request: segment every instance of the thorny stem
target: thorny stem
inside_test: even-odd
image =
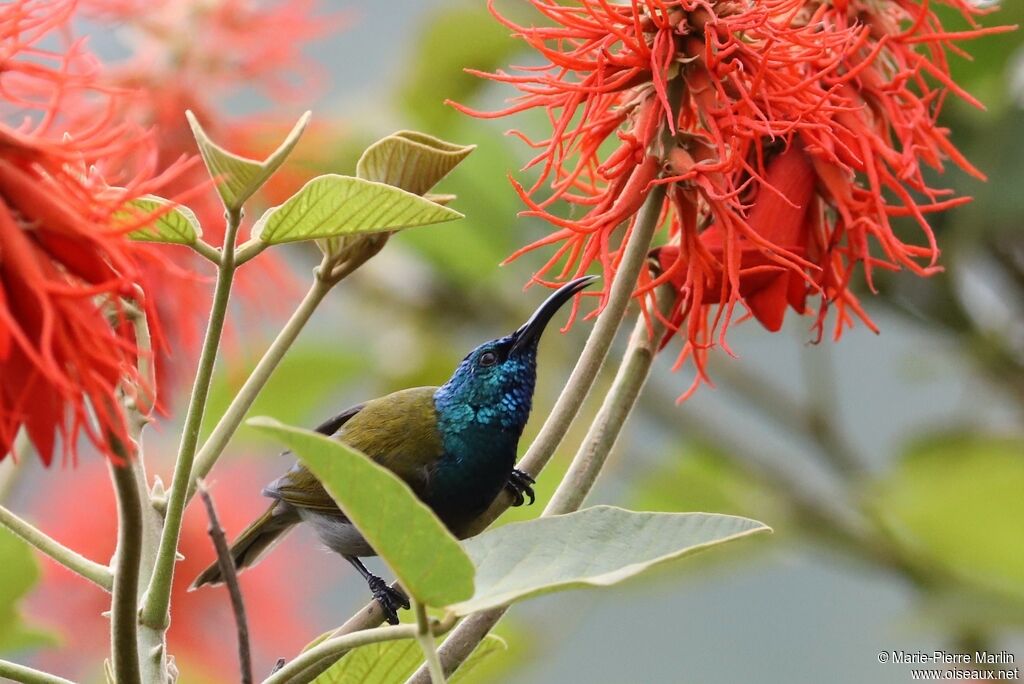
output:
[[[663,331],[663,325],[659,317],[653,315],[650,323],[641,312],[616,376],[571,465],[542,515],[547,516],[575,511],[580,507],[596,481],[618,436],[646,381]],[[439,650],[444,672],[450,675],[464,662],[505,613],[507,606],[473,615],[456,628]],[[624,262],[630,257],[630,249],[641,242],[639,265],[626,273],[621,270],[615,284],[628,283],[628,295],[631,293],[646,256],[660,212],[661,200],[652,190],[638,220],[635,230],[639,234],[639,242],[629,244]],[[662,289],[657,293],[657,307],[664,313],[675,303],[675,296]],[[427,674],[422,666],[409,680],[407,684],[427,684]]]
[[[109,568],[86,558],[80,554],[58,542],[5,507],[0,506],[0,523],[21,539],[72,572],[88,580],[108,592],[112,590],[113,576]]]
[[[58,676],[5,660],[0,660],[0,677],[25,684],[74,684],[72,681]]]
[[[441,665],[426,611],[425,605],[414,600],[414,608],[417,620],[417,639],[423,652],[429,673],[431,684],[445,684],[446,680]]]
[[[412,625],[400,625],[367,629],[326,640],[302,653],[296,658],[264,680],[263,684],[306,684],[316,678],[319,673],[313,672],[311,667],[326,659],[335,660],[351,649],[373,643],[405,639],[416,639],[419,627]],[[434,636],[444,634],[453,626],[455,618],[450,616],[439,622],[432,625],[431,631]]]
[[[115,681],[119,684],[133,684],[142,682],[139,654],[137,621],[139,596],[139,578],[143,541],[142,501],[133,470],[127,465],[133,456],[122,442],[111,436],[113,450],[123,461],[122,465],[111,464],[110,469],[117,500],[118,522],[118,539],[116,548],[111,610],[111,658]]]
[[[237,430],[248,411],[318,306],[333,286],[334,282],[328,282],[317,277],[302,301],[253,370],[197,454],[186,497],[186,504],[194,496],[197,480],[207,476]]]
[[[167,504],[165,520],[155,567],[147,591],[141,618],[142,624],[155,629],[166,630],[169,623],[169,603],[181,525],[195,455],[214,368],[227,311],[235,266],[234,258],[235,242],[242,215],[241,210],[236,208],[227,210],[227,226],[210,317],[189,404]]]
[[[203,481],[201,479],[197,485],[199,494],[205,505],[209,520],[208,531],[216,551],[219,567],[228,590],[237,629],[240,671],[242,684],[251,684],[253,680],[248,627],[244,603],[239,585],[235,566],[224,531],[220,524],[213,500]]]

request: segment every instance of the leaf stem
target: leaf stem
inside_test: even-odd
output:
[[[203,481],[198,481],[198,491],[206,508],[209,520],[208,531],[216,551],[220,570],[228,590],[235,620],[238,638],[239,661],[242,684],[251,684],[253,680],[249,635],[245,607],[238,581],[236,570],[224,531],[220,524],[213,500]]]
[[[25,684],[74,684],[72,681],[52,674],[8,661],[0,659],[0,677],[7,678],[15,682],[19,682]]]
[[[197,480],[207,476],[219,458],[254,402],[318,306],[333,286],[333,282],[327,282],[317,277],[302,301],[253,370],[197,454],[186,494],[186,505],[195,494]]]
[[[427,667],[429,671],[431,684],[445,684],[445,677],[438,654],[424,604],[414,600],[413,604],[417,620],[417,639],[424,654]]]
[[[156,562],[148,587],[140,621],[148,627],[165,630],[169,624],[169,603],[180,531],[189,483],[213,373],[226,316],[235,266],[234,256],[235,242],[242,215],[241,209],[236,208],[227,210],[227,226],[210,316],[186,417],[166,510],[165,521]]]
[[[221,261],[221,252],[215,247],[206,242],[200,238],[198,238],[190,245],[192,249],[212,263],[219,265]]]
[[[66,568],[108,592],[113,589],[113,575],[109,568],[86,558],[80,554],[58,542],[5,507],[0,506],[0,523],[24,541]]]
[[[111,610],[111,660],[116,682],[120,684],[133,684],[142,682],[139,654],[137,621],[138,615],[140,565],[142,556],[143,534],[142,502],[133,471],[127,463],[133,456],[118,439],[111,437],[113,449],[124,461],[121,465],[110,463],[110,471],[116,494],[118,515],[118,539],[116,548]]]

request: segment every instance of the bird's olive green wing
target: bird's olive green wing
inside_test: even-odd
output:
[[[350,446],[364,453],[380,465],[392,471],[418,493],[422,492],[433,465],[444,452],[438,428],[433,398],[436,387],[422,387],[404,390],[367,402],[323,424],[318,431],[333,435]],[[338,511],[337,506],[319,482],[305,467],[298,464],[286,474],[264,489],[264,494],[284,501],[296,507],[326,511]],[[329,433],[325,430],[335,424],[335,430]]]

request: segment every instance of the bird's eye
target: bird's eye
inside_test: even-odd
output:
[[[494,365],[497,361],[498,357],[496,353],[492,351],[485,351],[479,358],[479,364],[484,367],[490,366]]]

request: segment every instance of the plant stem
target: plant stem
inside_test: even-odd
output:
[[[143,531],[142,504],[134,473],[128,466],[128,461],[134,456],[117,440],[112,438],[114,450],[125,462],[121,465],[111,464],[110,468],[116,494],[119,526],[115,562],[111,609],[111,658],[115,681],[119,684],[133,684],[142,682],[139,653],[137,624],[139,593],[139,576],[142,553],[142,539]]]
[[[417,621],[417,639],[424,654],[427,667],[429,671],[431,684],[445,684],[446,679],[441,666],[433,636],[430,627],[425,605],[413,600]]]
[[[24,541],[69,570],[93,583],[108,592],[113,589],[113,575],[109,568],[86,558],[73,550],[61,544],[5,507],[0,506],[0,523]]]
[[[657,316],[652,316],[649,322],[641,314],[637,319],[622,362],[610,388],[576,455],[543,514],[547,516],[571,512],[579,509],[592,489],[616,441],[646,382],[664,330],[663,321]],[[671,287],[661,287],[656,294],[656,306],[663,315],[667,315],[677,298]]]
[[[201,479],[197,484],[199,494],[203,501],[207,511],[209,520],[208,532],[213,542],[217,555],[219,567],[228,589],[237,630],[240,670],[242,684],[251,684],[253,679],[248,628],[244,603],[238,581],[236,570],[224,531],[220,524],[213,500]]]
[[[58,676],[8,661],[0,659],[0,677],[7,678],[15,682],[19,682],[25,684],[74,684],[72,681]]]
[[[195,493],[196,481],[207,476],[224,450],[257,397],[297,338],[317,307],[334,285],[317,277],[302,301],[249,376],[197,454],[186,497],[186,505]]]
[[[166,510],[165,520],[155,567],[147,589],[145,602],[140,621],[150,628],[165,630],[169,624],[169,603],[181,525],[195,455],[228,306],[235,266],[234,257],[235,241],[242,215],[241,209],[229,209],[227,213],[227,227],[210,316],[186,417]]]
[[[367,629],[326,640],[314,647],[302,653],[292,661],[264,680],[263,684],[305,684],[315,679],[318,674],[311,671],[309,667],[327,659],[335,660],[351,649],[373,643],[404,639],[416,639],[418,634],[418,627],[411,625],[400,625]],[[445,633],[454,623],[454,618],[447,618],[431,628],[432,634],[436,636]]]

